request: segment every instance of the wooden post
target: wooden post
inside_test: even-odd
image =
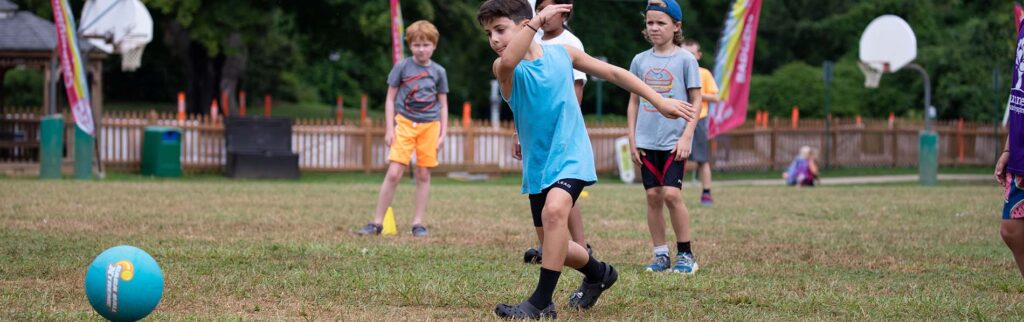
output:
[[[372,166],[372,155],[371,157],[372,149],[371,125],[365,116],[365,94],[361,100],[363,103],[363,107],[361,108],[363,111],[360,121],[361,126],[363,131],[363,153],[362,151],[364,172],[366,173],[370,173]]]
[[[900,152],[898,149],[898,134],[896,125],[894,121],[894,114],[890,112],[889,125],[890,131],[892,139],[891,140],[891,152],[893,156],[892,167],[898,166],[898,163]]]
[[[238,101],[239,99],[239,112],[240,116],[246,116],[246,92],[244,91],[240,91]]]
[[[770,155],[769,169],[775,170],[776,156],[776,133],[777,127],[773,126],[769,129],[770,133],[770,152],[769,157]]]
[[[769,117],[769,113],[768,111],[764,111],[764,113],[762,119],[763,124],[762,127],[766,128],[768,127]]]
[[[792,110],[791,120],[792,124],[792,129],[796,129],[798,128],[799,116],[799,110],[797,106],[794,106]]]
[[[958,162],[963,164],[964,160],[964,144],[963,129],[964,121],[963,117],[960,117],[957,124],[957,135],[958,157]]]
[[[185,111],[186,107],[185,102],[185,92],[178,92],[177,99],[177,120],[180,125],[184,124],[186,115]]]
[[[471,166],[475,164],[475,139],[471,119],[471,105],[469,101],[463,103],[462,123],[465,135],[464,157],[464,161],[467,166]]]
[[[366,94],[362,94],[360,98],[360,122],[363,123],[366,121],[367,117],[367,112],[368,98]]]
[[[156,125],[158,120],[158,115],[156,111],[152,109],[147,113],[147,125],[152,126],[152,125]]]
[[[337,95],[336,100],[336,112],[335,114],[337,123],[340,124],[343,122],[344,111],[343,108],[343,96],[341,95]]]
[[[272,96],[269,94],[265,94],[264,99],[264,116],[269,118],[272,114]]]

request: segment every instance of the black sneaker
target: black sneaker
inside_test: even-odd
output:
[[[527,300],[517,305],[503,304],[498,304],[495,309],[495,314],[499,317],[505,319],[535,319],[547,318],[556,319],[557,317],[557,313],[553,302],[543,309],[539,309],[537,308]]]
[[[534,248],[530,247],[524,254],[524,262],[530,264],[540,264],[542,260],[542,250],[540,247]]]
[[[426,227],[421,225],[413,225],[411,231],[412,229],[412,235],[416,237],[424,237],[428,235],[428,231]]]
[[[373,223],[369,223],[358,231],[357,230],[357,234],[364,236],[369,235],[380,235],[382,231],[382,226]]]
[[[613,266],[602,262],[605,267],[603,280],[597,283],[589,283],[584,280],[578,288],[571,295],[568,302],[568,306],[573,309],[580,309],[585,310],[595,305],[602,292],[610,288],[617,280],[618,275]]]
[[[593,256],[593,250],[592,246],[588,243],[586,243],[586,249],[588,253],[588,255]]]

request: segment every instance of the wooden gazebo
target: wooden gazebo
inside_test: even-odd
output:
[[[14,125],[5,105],[5,92],[3,81],[7,71],[19,67],[40,69],[44,72],[43,103],[37,114],[49,114],[57,112],[57,94],[64,91],[63,85],[57,81],[61,79],[58,60],[56,32],[54,23],[49,19],[45,19],[30,12],[22,10],[15,4],[7,0],[0,0],[0,155],[5,155],[5,159],[27,162],[36,161],[38,144],[38,125],[26,124]],[[102,60],[108,55],[92,48],[85,39],[80,39],[79,44],[86,62],[94,120],[99,120],[102,113]],[[22,158],[11,158],[12,150],[18,150]],[[23,119],[16,122],[24,123],[32,121]],[[16,126],[19,130],[13,133]]]

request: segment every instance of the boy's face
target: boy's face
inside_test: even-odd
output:
[[[521,30],[522,26],[521,24],[516,24],[508,17],[495,18],[485,23],[483,27],[488,38],[490,47],[500,56],[515,34],[516,34]]]
[[[434,43],[425,39],[414,39],[410,44],[410,49],[413,55],[415,61],[420,64],[425,64],[429,62],[436,47]]]
[[[675,32],[681,28],[681,24],[673,22],[670,16],[664,12],[651,10],[646,12],[646,31],[648,36],[655,45],[662,45],[667,43],[671,43]]]
[[[694,55],[697,60],[701,59],[702,55],[700,51],[700,46],[697,44],[693,44],[691,45],[684,45],[683,48],[690,52]]]

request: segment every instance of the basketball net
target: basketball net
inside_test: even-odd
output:
[[[122,61],[122,71],[134,71],[140,67],[145,44],[144,44],[129,48],[121,51]]]
[[[859,61],[858,66],[862,72],[865,76],[865,82],[864,86],[867,88],[878,88],[882,74],[888,70],[888,63],[882,63],[883,69],[878,69],[871,64]]]

